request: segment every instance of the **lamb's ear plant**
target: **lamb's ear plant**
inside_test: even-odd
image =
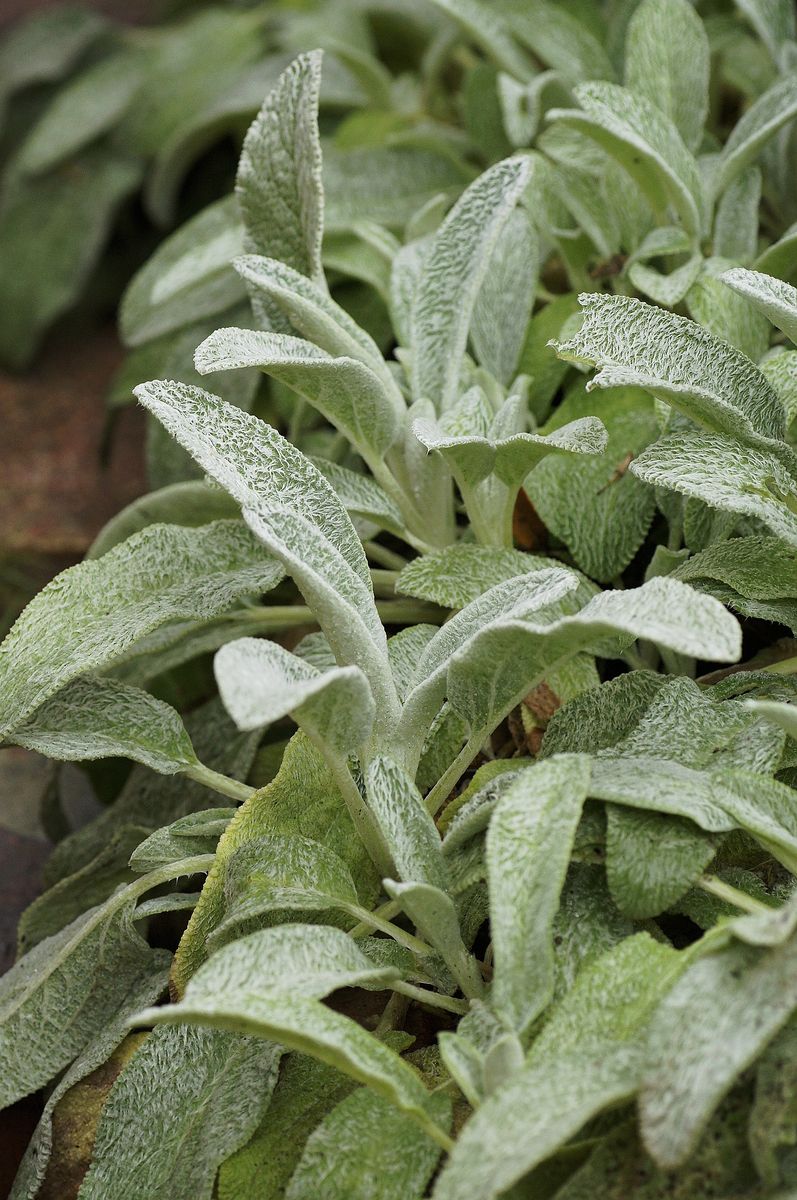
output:
[[[140,382],[137,399],[195,465],[196,479],[172,484],[135,503],[102,532],[87,561],[58,576],[24,612],[0,650],[3,738],[100,775],[92,760],[128,758],[135,764],[98,819],[58,841],[42,895],[22,918],[19,961],[0,984],[0,1077],[5,1105],[47,1088],[42,1115],[11,1195],[51,1194],[64,1158],[58,1120],[105,1063],[78,1194],[81,1200],[361,1200],[709,1196],[784,1200],[797,1185],[794,1151],[797,985],[797,646],[780,634],[797,631],[797,476],[793,352],[774,339],[797,334],[797,291],[734,253],[708,270],[710,303],[650,303],[626,292],[631,270],[576,297],[549,292],[555,266],[576,281],[587,235],[551,238],[553,147],[597,145],[594,176],[623,185],[650,245],[704,258],[714,210],[781,121],[781,99],[754,100],[725,145],[699,168],[708,70],[701,17],[674,0],[643,0],[627,27],[625,85],[612,80],[624,55],[577,19],[599,7],[452,3],[439,54],[476,39],[533,102],[565,88],[580,105],[553,116],[555,137],[531,153],[517,146],[443,201],[427,196],[400,240],[373,229],[393,331],[381,344],[339,300],[328,256],[325,159],[318,124],[322,56],[302,53],[281,75],[246,137],[238,178],[236,278],[252,300],[249,322],[213,331],[196,349],[196,371],[224,392],[240,371],[266,373],[272,421],[187,379]],[[786,6],[743,5],[772,71],[789,69],[773,31],[790,29]],[[758,333],[743,345],[716,326],[717,310]],[[228,215],[215,228],[225,291]],[[534,87],[529,49],[557,76]],[[758,211],[746,184],[732,200],[740,212]],[[176,257],[173,282],[199,282]],[[738,222],[720,207],[727,242]]]

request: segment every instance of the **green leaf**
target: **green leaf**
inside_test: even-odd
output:
[[[398,903],[422,935],[439,953],[443,961],[465,995],[470,998],[483,996],[484,991],[483,979],[475,960],[470,956],[463,940],[458,912],[451,897],[441,889],[428,883],[412,882],[395,882],[386,879],[382,883],[388,895]]]
[[[797,343],[797,290],[787,283],[756,271],[734,268],[724,273],[721,277],[723,283],[743,297],[767,317],[769,321],[783,331],[792,342]]]
[[[397,438],[400,420],[406,411],[403,399],[393,391],[387,392],[384,384],[371,368],[353,358],[335,358],[308,342],[285,334],[239,329],[219,329],[203,342],[196,351],[195,364],[199,373],[203,375],[218,371],[255,367],[288,386],[311,404],[344,435],[366,459],[379,460]]]
[[[342,466],[329,460],[315,456],[309,456],[312,463],[330,484],[346,510],[354,519],[358,518],[399,536],[405,534],[404,519],[397,505],[371,476]]]
[[[673,572],[674,576],[716,596],[737,612],[775,621],[797,628],[797,550],[775,537],[751,536],[718,543],[689,558]]]
[[[759,212],[762,185],[761,172],[755,167],[750,167],[738,175],[723,193],[717,206],[714,228],[713,248],[715,255],[747,264],[753,262],[757,255]]]
[[[682,432],[668,435],[646,449],[630,466],[630,470],[643,481],[701,500],[712,508],[754,517],[790,546],[797,545],[797,480],[773,452],[740,443],[732,437],[702,432]]]
[[[637,455],[657,434],[653,402],[636,388],[612,388],[601,401],[600,413],[609,437],[603,453],[592,458],[551,457],[540,464],[524,485],[528,495],[545,526],[568,547],[578,566],[593,578],[607,582],[619,576],[642,545],[654,515],[654,493],[625,469],[630,457]],[[574,386],[544,429],[548,434],[567,422],[566,428],[574,426],[595,408],[594,400],[581,383]]]
[[[4,282],[4,314],[0,332],[0,358],[9,366],[20,369],[31,360],[47,327],[74,304],[83,291],[110,232],[117,210],[139,184],[142,166],[136,161],[103,148],[89,148],[65,170],[30,179],[17,176],[6,181],[0,206],[0,269]]]
[[[477,644],[477,635],[485,636],[492,627],[499,626],[513,614],[532,614],[560,604],[576,590],[578,582],[575,576],[561,569],[545,569],[514,578],[494,586],[452,617],[430,641],[418,663],[413,687],[406,698],[396,740],[398,746],[412,745],[425,735],[446,694],[446,677],[453,659]],[[490,694],[489,689],[481,695],[487,701]]]
[[[321,179],[321,153],[317,120],[322,54],[317,51],[298,57],[282,75],[277,85],[269,95],[246,137],[239,165],[236,190],[244,221],[246,250],[272,256],[323,285],[324,277],[321,262],[321,244],[323,228],[323,187]]]
[[[356,942],[341,930],[321,925],[285,924],[274,928],[261,930],[239,939],[217,951],[192,978],[186,992],[184,1004],[212,1012],[218,1003],[221,1009],[237,993],[248,1007],[250,1016],[256,1018],[261,998],[266,1004],[275,997],[287,1000],[296,997],[320,999],[341,988],[355,987],[378,991],[387,988],[401,976],[393,965],[377,963],[361,950]]]
[[[346,863],[329,846],[306,837],[274,833],[245,841],[223,864],[224,918],[210,937],[219,940],[232,930],[240,929],[242,923],[282,910],[321,912],[328,909],[337,909],[359,917],[357,891]]]
[[[496,242],[488,270],[475,303],[471,320],[470,334],[477,360],[507,387],[516,375],[536,292],[540,255],[539,238],[528,213],[521,207],[511,213]]]
[[[540,754],[543,759],[553,754],[582,752],[596,754],[603,749],[616,745],[637,726],[644,715],[650,709],[657,694],[666,684],[666,678],[648,671],[633,671],[616,677],[571,700],[554,713],[547,727]]]
[[[661,1166],[673,1168],[691,1153],[713,1112],[739,1075],[751,1065],[794,1011],[797,974],[797,938],[764,950],[736,942],[706,955],[691,965],[660,1006],[651,1027],[647,1066],[640,1097],[641,1128],[646,1147]],[[720,1003],[706,1003],[706,997],[721,997]]]
[[[133,535],[153,524],[162,523],[193,527],[205,525],[215,520],[237,516],[237,507],[226,493],[199,480],[190,480],[169,485],[136,499],[113,516],[97,536],[87,552],[87,558],[98,558]]]
[[[714,661],[738,660],[740,652],[740,628],[735,619],[712,597],[702,596],[677,581],[660,576],[637,589],[604,592],[593,598],[580,612],[543,623],[532,620],[533,613],[504,616],[480,632],[453,655],[448,671],[447,688],[449,703],[469,723],[472,730],[491,730],[554,665],[614,634],[646,639],[676,651]]]
[[[577,298],[572,292],[556,297],[533,315],[528,327],[525,342],[518,365],[518,371],[529,378],[529,407],[536,419],[542,421],[547,417],[551,403],[563,380],[570,369],[568,364],[557,357],[551,345],[551,340],[564,335],[579,312]]]
[[[642,1041],[651,1010],[680,969],[676,952],[643,934],[625,939],[620,945],[583,970],[572,991],[560,1003],[532,1049],[526,1064],[490,1097],[465,1125],[433,1192],[434,1200],[494,1200],[578,1133],[584,1124],[599,1112],[629,1099],[636,1089],[642,1067]]]
[[[373,340],[323,288],[283,262],[256,255],[245,255],[236,260],[235,267],[248,286],[253,303],[257,307],[262,299],[276,307],[297,333],[332,356],[354,358],[389,379],[381,352]]]
[[[374,703],[365,677],[357,667],[336,668],[322,672],[275,643],[253,638],[247,638],[228,643],[215,655],[214,669],[222,700],[240,729],[254,729],[271,724],[289,714],[319,745],[328,745],[334,753],[346,756],[368,739],[374,719]]]
[[[531,72],[531,66],[527,58],[517,45],[508,24],[494,5],[482,0],[432,0],[435,4],[456,21],[473,41],[482,47],[498,66],[520,80],[525,80]]]
[[[24,174],[37,174],[52,168],[111,129],[132,103],[144,80],[143,64],[137,51],[118,52],[100,60],[59,91],[23,143],[14,161],[14,168]]]
[[[788,703],[760,700],[749,700],[745,702],[745,707],[781,728],[792,738],[797,737],[797,707]]]
[[[705,1200],[715,1196],[755,1195],[758,1191],[755,1171],[747,1144],[746,1126],[750,1113],[750,1100],[741,1089],[728,1098],[716,1115],[692,1158],[676,1173],[661,1170],[645,1152],[633,1122],[622,1122],[598,1142],[584,1166],[577,1170],[557,1193],[557,1200],[586,1200],[597,1195],[604,1200],[625,1200],[629,1178],[638,1181],[637,1190],[641,1200]]]
[[[369,763],[366,773],[366,786],[368,803],[375,816],[389,849],[400,878],[405,881],[426,883],[445,890],[448,872],[442,854],[440,836],[418,790],[412,780],[402,768],[385,755],[378,755]]]
[[[755,1098],[749,1126],[749,1142],[757,1170],[766,1184],[773,1187],[795,1181],[792,1164],[797,1122],[797,1024],[792,1020],[771,1042],[762,1056],[756,1072]]]
[[[650,811],[637,811],[606,804],[607,824],[606,869],[611,896],[622,914],[637,920],[653,917],[670,907],[686,893],[716,854],[717,842],[684,819]]]
[[[518,550],[458,544],[432,554],[420,555],[400,571],[395,590],[400,594],[436,603],[446,608],[461,609],[498,583],[544,568],[559,567],[558,560],[539,555],[527,554]],[[589,595],[594,590],[588,585]]]
[[[325,228],[327,234],[350,230],[363,220],[392,229],[400,229],[410,220],[421,206],[442,194],[454,199],[472,177],[472,172],[457,160],[447,148],[445,154],[430,148],[393,146],[338,149],[328,142],[324,148]]]
[[[214,853],[219,839],[236,812],[236,808],[215,808],[189,814],[157,830],[138,845],[130,857],[130,869],[140,873],[151,871],[188,857]]]
[[[554,109],[549,113],[550,120],[558,120],[589,137],[616,160],[637,184],[655,211],[664,216],[670,206],[675,210],[688,233],[694,237],[700,233],[704,203],[702,186],[696,162],[671,119],[644,96],[610,83],[591,82],[577,85],[573,92],[584,110]]]
[[[135,766],[114,802],[86,825],[68,836],[56,846],[45,870],[45,882],[56,885],[28,910],[29,917],[40,904],[49,907],[57,930],[66,922],[60,917],[65,909],[68,920],[84,911],[87,905],[105,900],[117,884],[129,877],[124,875],[130,855],[149,833],[184,816],[206,809],[208,801],[207,787],[183,775],[161,776],[142,766]],[[262,734],[240,734],[226,714],[217,697],[187,715],[185,723],[193,744],[203,763],[217,771],[237,779],[246,779]],[[93,888],[100,884],[106,888],[95,895]]]
[[[797,39],[797,24],[793,6],[789,0],[735,0],[737,6],[746,17],[755,31],[768,48],[773,58],[777,62],[784,48],[784,43]]]
[[[262,838],[290,838],[297,836],[321,844],[343,861],[356,883],[360,904],[372,908],[378,896],[378,879],[362,843],[356,835],[344,802],[325,760],[304,734],[299,732],[288,743],[277,774],[268,784],[242,805],[229,825],[218,846],[216,862],[176,954],[173,975],[174,989],[180,994],[191,976],[206,959],[208,937],[225,917],[225,879],[227,863],[239,849]]]
[[[693,322],[631,298],[590,294],[579,297],[585,320],[572,340],[556,344],[557,352],[566,359],[598,368],[598,373],[587,387],[607,388],[630,384],[643,387],[700,425],[748,441],[783,438],[784,425],[783,407],[757,367],[739,352]]]
[[[223,311],[245,299],[245,290],[231,263],[243,250],[243,234],[235,197],[231,196],[208,206],[164,241],[131,281],[123,297],[120,310],[120,331],[127,346],[138,346],[162,335]]]
[[[87,672],[100,670],[123,658],[137,642],[166,623],[181,620],[207,620],[228,609],[238,598],[270,590],[284,574],[239,521],[220,521],[194,530],[165,525],[151,526],[98,559],[84,562],[63,572],[30,603],[5,640],[0,653],[0,678],[5,699],[2,733],[7,734],[68,683]]]
[[[771,331],[765,317],[741,297],[727,288],[724,276],[715,274],[727,266],[726,260],[705,260],[703,268],[686,295],[686,302],[690,315],[705,328],[718,337],[724,339],[754,362],[758,362],[768,350]]]
[[[568,80],[613,78],[614,72],[601,42],[576,15],[550,0],[499,0],[494,7],[502,14],[520,42],[524,44],[547,65],[558,70]]]
[[[102,1109],[94,1143],[92,1162],[80,1188],[82,1200],[123,1200],[136,1192],[158,1200],[210,1200],[218,1165],[245,1142],[257,1126],[276,1083],[281,1048],[233,1033],[179,1026],[152,1031],[117,1080]]]
[[[5,100],[16,91],[32,85],[54,82],[66,75],[89,47],[107,31],[108,23],[99,13],[69,5],[55,9],[35,12],[5,32],[0,50],[0,111]]]
[[[354,1088],[353,1082],[330,1066],[306,1055],[291,1053],[283,1057],[279,1081],[261,1125],[248,1143],[221,1164],[218,1183],[219,1200],[238,1200],[257,1196],[258,1200],[283,1200],[285,1189],[299,1160],[308,1137],[328,1112]]]
[[[414,303],[412,319],[412,385],[415,398],[432,400],[439,412],[445,410],[454,401],[473,311],[501,232],[529,182],[531,167],[529,161],[518,157],[505,160],[488,169],[466,191],[451,211],[435,236],[422,268]]]
[[[287,1048],[310,1054],[371,1089],[410,1116],[440,1144],[448,1145],[448,1139],[437,1127],[429,1113],[429,1095],[415,1071],[395,1053],[354,1021],[326,1007],[317,1000],[299,996],[243,994],[238,990],[228,992],[217,985],[209,997],[202,993],[195,1002],[191,999],[190,986],[184,1003],[145,1011],[137,1017],[140,1022],[157,1024],[186,1022],[229,1029],[279,1042]]]
[[[406,1200],[422,1195],[440,1157],[440,1147],[430,1140],[411,1119],[396,1113],[389,1101],[363,1088],[357,1090],[337,1104],[310,1135],[285,1193],[286,1200],[317,1200],[322,1193],[326,1200]],[[430,1110],[438,1125],[446,1129],[450,1123],[450,1100],[439,1092],[430,1099]]]
[[[11,737],[14,743],[62,761],[77,761],[111,757],[126,757],[168,775],[196,766],[198,761],[189,737],[178,714],[171,706],[141,690],[112,679],[76,678],[37,709],[34,715],[13,730]]]
[[[5,975],[0,986],[0,1108],[41,1088],[82,1053],[145,980],[168,965],[169,954],[161,950],[151,950],[133,926],[135,901],[147,885],[143,881],[116,894],[102,906],[90,910],[55,935],[40,942]],[[50,1017],[57,1010],[57,1020]]]
[[[111,1022],[104,1027],[97,1037],[75,1061],[50,1092],[35,1130],[20,1164],[8,1200],[34,1200],[40,1194],[47,1177],[48,1185],[58,1186],[72,1164],[70,1152],[74,1147],[59,1136],[61,1131],[59,1106],[65,1098],[67,1104],[84,1081],[91,1087],[90,1076],[101,1069],[112,1072],[129,1057],[129,1047],[135,1036],[125,1042],[130,1018],[142,1005],[154,1003],[168,988],[168,970],[164,967],[142,980],[141,986],[128,997]],[[63,1155],[67,1161],[62,1175],[51,1173]],[[112,1079],[108,1079],[105,1091],[110,1089]]]
[[[767,142],[780,129],[797,115],[797,78],[792,73],[778,80],[749,107],[732,130],[723,147],[713,177],[713,190],[715,195],[720,195],[740,172],[756,160]]]
[[[583,756],[563,756],[522,772],[501,795],[490,822],[487,838],[487,857],[490,903],[490,928],[494,951],[494,975],[490,1001],[507,1026],[522,1036],[552,999],[554,983],[553,924],[572,851],[573,842],[589,786],[589,761]]]
[[[708,109],[708,91],[710,67],[709,41],[702,21],[688,0],[644,0],[636,9],[627,29],[625,55],[625,85],[658,107],[673,123],[680,133],[686,146],[693,152],[699,150]]]
[[[385,632],[376,610],[368,565],[358,534],[330,485],[305,457],[270,426],[199,389],[176,384],[150,383],[136,390],[139,398],[190,453],[244,508],[246,520],[259,539],[283,562],[313,609],[340,662],[359,665],[369,679],[382,721],[389,721],[397,703],[385,671],[386,645]]]

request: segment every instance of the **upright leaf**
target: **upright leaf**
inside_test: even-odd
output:
[[[415,398],[431,400],[439,411],[447,409],[455,397],[473,309],[499,236],[529,181],[531,169],[529,161],[518,157],[504,160],[486,171],[468,188],[441,226],[424,261],[415,297],[412,318],[412,381]]]
[[[321,244],[323,228],[323,186],[321,178],[321,152],[317,121],[322,54],[315,51],[297,57],[280,78],[248,132],[239,164],[236,191],[244,220],[246,251],[278,258],[296,270],[323,284],[324,278],[321,262]]]
[[[551,1000],[554,986],[553,926],[577,828],[589,786],[589,762],[584,756],[561,756],[520,773],[499,800],[490,822],[487,839],[487,857],[490,903],[490,928],[494,951],[494,975],[490,1002],[510,1029],[522,1035]]]
[[[289,714],[322,746],[329,746],[334,753],[346,756],[367,740],[373,723],[374,703],[365,677],[357,667],[336,668],[323,672],[272,642],[248,638],[228,643],[215,656],[214,669],[225,706],[241,729],[253,729],[268,725]]]
[[[699,150],[708,109],[708,92],[710,61],[709,41],[702,21],[688,0],[644,0],[634,12],[626,33],[625,83],[632,91],[644,96],[672,120],[691,152]]]
[[[548,116],[564,123],[589,137],[616,159],[637,184],[655,211],[663,217],[670,207],[677,213],[686,230],[694,238],[700,233],[704,203],[702,185],[696,162],[670,118],[644,96],[610,83],[592,82],[578,85],[573,91],[583,110],[555,109]]]
[[[715,195],[721,194],[737,175],[757,159],[763,148],[774,134],[797,115],[797,79],[793,73],[780,78],[750,106],[734,127],[723,146],[713,177],[713,188]]]
[[[368,802],[381,829],[400,877],[403,881],[427,883],[439,888],[445,888],[447,876],[439,834],[418,790],[409,776],[399,766],[384,755],[379,755],[369,763],[366,775]]]

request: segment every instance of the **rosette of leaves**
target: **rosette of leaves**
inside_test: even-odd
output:
[[[47,891],[23,918],[19,962],[0,984],[0,1058],[4,1105],[47,1087],[43,1114],[14,1187],[17,1199],[58,1185],[60,1116],[79,1110],[94,1071],[112,1061],[93,1114],[80,1198],[406,1197],[471,1200],[502,1196],[784,1196],[797,1185],[794,1156],[796,962],[795,663],[774,641],[794,609],[794,473],[786,349],[759,364],[703,324],[628,296],[587,294],[568,332],[550,324],[566,385],[548,425],[535,429],[522,362],[536,280],[532,223],[540,177],[526,154],[500,159],[390,259],[387,291],[398,349],[391,358],[331,295],[324,265],[324,193],[317,111],[320,57],[301,55],[280,78],[246,139],[238,183],[246,252],[238,263],[258,328],[219,330],[196,351],[199,372],[262,370],[281,387],[286,411],[317,414],[297,446],[256,414],[184,380],[142,383],[137,396],[207,478],[165,487],[118,516],[83,563],[60,576],[26,609],[0,650],[3,738],[67,761],[127,757],[137,764],[109,809],[56,847]],[[795,331],[794,294],[778,280],[738,269],[721,284],[788,336]],[[547,526],[564,531],[548,557],[516,550],[511,520],[521,489],[532,494]],[[182,717],[174,682],[211,652],[218,695]],[[569,500],[544,473],[561,461],[586,473],[597,459],[605,476]],[[190,913],[173,956],[152,920]],[[630,429],[638,449],[614,462]],[[575,385],[569,364],[597,374]],[[542,723],[524,737],[528,712]]]

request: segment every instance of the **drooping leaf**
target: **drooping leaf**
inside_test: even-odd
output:
[[[214,852],[219,839],[235,813],[235,808],[217,808],[189,814],[157,830],[138,845],[130,857],[130,867],[137,872],[147,872],[184,858]]]
[[[355,449],[367,459],[381,458],[397,437],[400,419],[405,411],[404,399],[388,391],[370,367],[353,358],[335,358],[308,342],[288,335],[241,329],[218,329],[198,347],[195,358],[196,369],[203,375],[223,370],[256,367],[285,384],[305,399],[350,440]]]
[[[0,101],[3,102],[16,91],[32,85],[54,82],[66,75],[80,58],[107,30],[107,22],[99,13],[68,5],[55,9],[36,12],[16,25],[5,34],[0,52],[0,77],[3,81],[0,90]]]
[[[284,563],[311,606],[342,664],[358,664],[368,677],[382,719],[389,721],[397,700],[385,671],[386,641],[383,626],[377,614],[366,556],[350,519],[328,482],[297,449],[268,425],[201,390],[174,384],[150,383],[136,390],[141,400],[219,483],[244,507],[245,517],[258,538]]]
[[[797,343],[797,289],[783,281],[761,273],[740,268],[735,268],[725,272],[721,277],[722,282],[746,299],[768,318],[770,322],[785,332],[792,342]]]
[[[491,1002],[508,1027],[522,1035],[552,999],[554,982],[554,955],[552,927],[572,850],[573,840],[589,785],[589,761],[579,756],[554,757],[538,767],[521,772],[500,798],[490,821],[487,839],[487,856],[494,966]]]
[[[96,560],[84,562],[63,572],[30,603],[7,637],[0,653],[0,675],[4,695],[3,734],[12,730],[44,702],[77,677],[104,668],[123,658],[138,641],[168,622],[183,620],[208,620],[231,606],[236,599],[270,590],[283,576],[282,568],[266,554],[240,521],[220,521],[195,529],[164,525],[152,525]]]
[[[134,534],[151,525],[162,523],[193,527],[209,524],[215,520],[234,517],[238,514],[235,504],[227,494],[199,480],[191,480],[173,484],[149,493],[133,501],[111,518],[96,537],[87,553],[87,558],[98,558]]]
[[[595,35],[587,22],[579,19],[579,15],[548,0],[499,0],[495,7],[504,17],[517,38],[547,65],[560,71],[567,80],[576,81],[585,78],[609,79],[614,77],[613,69],[604,49],[600,36]]]
[[[177,1005],[147,1010],[139,1015],[138,1021],[159,1024],[184,1022],[232,1030],[279,1042],[287,1048],[310,1054],[368,1087],[410,1116],[439,1143],[442,1135],[429,1113],[428,1092],[413,1069],[393,1051],[351,1019],[326,1007],[317,1000],[303,996],[274,994],[258,996],[242,994],[239,990],[227,992],[216,985],[210,995],[200,994],[195,1001],[191,999],[190,986],[185,1001]]]
[[[530,162],[520,158],[509,158],[487,170],[467,190],[446,218],[424,259],[413,308],[411,337],[413,350],[412,369],[414,398],[431,400],[439,411],[445,410],[455,397],[473,309],[500,234],[529,181],[531,171]]]
[[[526,57],[517,45],[507,24],[495,7],[481,0],[434,0],[435,4],[442,9],[461,25],[465,32],[484,48],[497,65],[519,79],[524,80],[531,71]]]
[[[558,566],[557,560],[546,556],[527,554],[518,550],[458,544],[432,554],[418,556],[402,569],[396,584],[396,591],[402,594],[433,602],[448,608],[461,609],[497,583],[528,573],[532,570]]]
[[[732,437],[699,431],[670,434],[647,448],[630,466],[630,470],[645,482],[701,500],[712,508],[754,517],[790,546],[797,546],[797,479],[774,452],[741,443]]]
[[[716,661],[736,660],[740,652],[740,629],[735,619],[712,597],[702,596],[669,578],[655,578],[637,590],[601,592],[575,615],[559,617],[546,625],[529,617],[507,615],[484,629],[453,655],[448,671],[447,688],[450,705],[468,721],[472,730],[490,730],[544,675],[546,670],[577,652],[615,634],[646,639],[681,652]]]
[[[585,319],[577,334],[569,341],[556,344],[557,352],[568,360],[595,366],[599,372],[588,386],[606,388],[631,384],[647,388],[657,397],[705,427],[746,440],[765,438],[777,439],[783,436],[784,422],[782,406],[757,367],[743,355],[695,323],[628,297],[592,295],[579,297]]]
[[[92,1163],[79,1191],[84,1200],[122,1200],[137,1191],[156,1200],[210,1200],[218,1165],[245,1142],[257,1126],[276,1083],[281,1047],[220,1030],[178,1026],[154,1029],[117,1080],[102,1111],[96,1135]]]
[[[112,679],[81,677],[73,681],[38,708],[34,715],[13,730],[11,738],[15,743],[62,761],[88,760],[107,757],[128,757],[166,775],[196,766],[198,761],[189,737],[178,714],[171,706],[141,690]]]
[[[214,668],[222,700],[240,729],[253,729],[268,725],[289,714],[320,744],[326,744],[337,754],[347,755],[367,740],[373,723],[374,703],[365,677],[357,667],[336,668],[322,672],[275,643],[257,639],[247,638],[228,643],[215,655]]]

